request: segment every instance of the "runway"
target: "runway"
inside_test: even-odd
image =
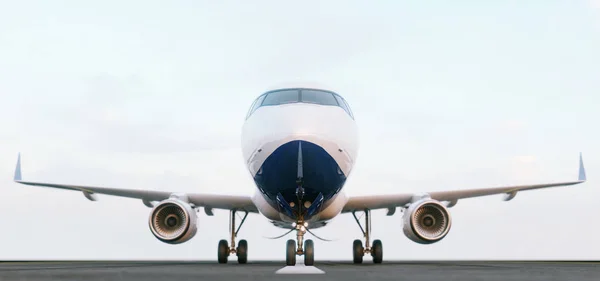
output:
[[[315,266],[326,273],[313,275],[280,275],[275,273],[284,267],[284,262],[257,262],[240,265],[235,263],[219,264],[212,262],[182,261],[47,261],[19,262],[0,262],[0,280],[142,280],[146,281],[159,280],[284,280],[366,280],[423,280],[503,280],[600,280],[600,262],[560,262],[498,261],[429,261],[425,262],[407,261],[388,262],[378,265],[367,263],[360,265],[354,265],[350,262],[320,262]]]

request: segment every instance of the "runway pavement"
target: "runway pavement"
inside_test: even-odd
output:
[[[275,273],[285,267],[283,261],[271,262],[257,262],[240,265],[235,263],[219,264],[212,262],[180,261],[49,261],[36,261],[34,262],[0,262],[0,280],[141,280],[145,281],[158,280],[285,280],[404,280],[416,281],[421,280],[459,280],[463,281],[474,280],[497,280],[501,281],[514,280],[591,280],[600,281],[600,262],[535,262],[513,261],[509,262],[497,261],[442,261],[412,262],[406,261],[388,262],[378,265],[367,263],[360,265],[354,265],[349,262],[319,262],[315,268],[304,267],[290,269],[302,273],[315,273],[322,270],[325,274],[303,275],[305,274],[283,275]]]

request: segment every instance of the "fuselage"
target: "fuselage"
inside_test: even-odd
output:
[[[343,191],[344,185],[351,172],[357,157],[358,143],[357,127],[348,104],[339,94],[326,90],[310,88],[284,88],[267,92],[259,96],[252,105],[242,129],[242,150],[245,163],[256,185],[256,191],[252,199],[260,212],[277,226],[287,227],[298,220],[299,215],[314,228],[325,225],[327,221],[339,214],[347,199]],[[302,189],[302,195],[298,195],[299,185]]]

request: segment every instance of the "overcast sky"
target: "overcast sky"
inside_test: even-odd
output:
[[[149,209],[138,200],[99,195],[99,202],[89,202],[81,193],[18,185],[11,181],[18,152],[22,153],[23,178],[30,180],[100,186],[251,195],[255,188],[241,158],[240,135],[245,114],[254,99],[270,86],[287,81],[315,81],[330,86],[349,101],[359,125],[361,146],[358,161],[345,189],[351,194],[426,191],[573,180],[577,178],[578,154],[583,151],[589,182],[577,186],[519,193],[513,201],[503,203],[501,195],[460,201],[451,210],[454,224],[448,236],[438,244],[422,245],[411,242],[402,234],[400,213],[388,218],[383,211],[373,212],[373,237],[383,239],[384,259],[600,259],[598,185],[600,166],[600,110],[600,1],[298,1],[86,1],[0,1],[0,211],[3,218],[0,233],[0,259],[216,259],[218,239],[228,238],[228,212],[218,210],[213,218],[200,213],[198,234],[189,242],[174,246],[159,242],[147,228]],[[351,215],[341,215],[327,227],[314,232],[336,242],[315,241],[316,259],[351,259],[351,241],[362,236]],[[249,241],[249,259],[285,259],[285,239],[269,240],[262,237],[283,234],[259,215],[251,215],[239,235]]]

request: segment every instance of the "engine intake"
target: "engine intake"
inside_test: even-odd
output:
[[[448,233],[451,227],[451,217],[446,207],[439,202],[438,201],[429,199],[430,200],[422,200],[410,205],[403,217],[403,231],[408,238],[415,242],[423,244],[429,244],[437,242],[444,238]]]
[[[197,231],[197,215],[193,208],[185,202],[175,199],[169,199],[162,201],[152,209],[149,219],[149,227],[155,237],[163,242],[171,244],[177,244],[185,242],[193,238]]]

